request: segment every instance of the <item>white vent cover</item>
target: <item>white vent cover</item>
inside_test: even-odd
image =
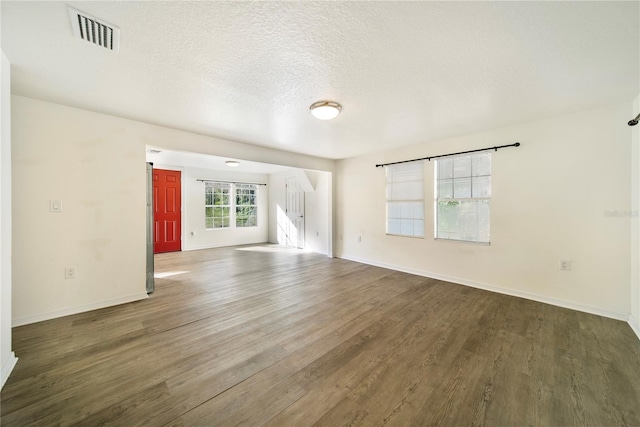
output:
[[[72,29],[74,36],[92,43],[97,46],[102,47],[117,53],[119,50],[119,41],[120,29],[113,25],[69,6],[68,7]]]

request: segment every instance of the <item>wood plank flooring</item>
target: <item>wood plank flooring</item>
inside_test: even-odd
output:
[[[6,426],[106,425],[125,426],[312,426],[640,426],[640,342],[626,323],[548,305],[343,260],[267,245],[259,245],[156,255],[156,292],[147,300],[15,328],[13,346],[19,361],[1,394],[1,425]]]

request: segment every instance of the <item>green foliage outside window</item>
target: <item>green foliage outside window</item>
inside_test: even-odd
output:
[[[205,228],[209,229],[216,228],[228,228],[230,225],[230,213],[231,209],[230,202],[230,192],[231,188],[230,184],[207,183],[205,187]]]
[[[229,228],[232,222],[231,213],[235,212],[235,227],[253,227],[257,226],[257,186],[250,184],[233,184],[227,183],[205,182],[205,229]],[[235,187],[235,198],[232,198],[232,188]]]
[[[252,227],[257,226],[257,211],[256,198],[257,186],[253,185],[238,185],[236,188],[236,227]]]

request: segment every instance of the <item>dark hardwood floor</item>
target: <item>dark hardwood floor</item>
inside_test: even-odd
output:
[[[1,393],[2,426],[42,425],[189,426],[265,425],[276,426],[381,426],[640,426],[640,342],[626,323],[544,304],[347,261],[265,245],[156,255],[156,292],[147,300],[15,328],[13,345],[19,362]]]

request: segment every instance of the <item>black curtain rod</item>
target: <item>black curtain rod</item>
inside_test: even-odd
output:
[[[376,164],[376,167],[382,167],[392,165],[412,162],[435,159],[438,158],[458,155],[493,150],[497,151],[498,149],[510,147],[519,147],[521,144],[518,142],[512,144],[485,148],[460,152],[446,154],[426,157],[408,160],[387,163],[381,164]]]
[[[225,183],[236,184],[257,185],[263,186],[267,186],[267,184],[265,183],[260,183],[244,182],[226,181],[222,180],[206,179],[196,179],[196,181],[203,182]]]

